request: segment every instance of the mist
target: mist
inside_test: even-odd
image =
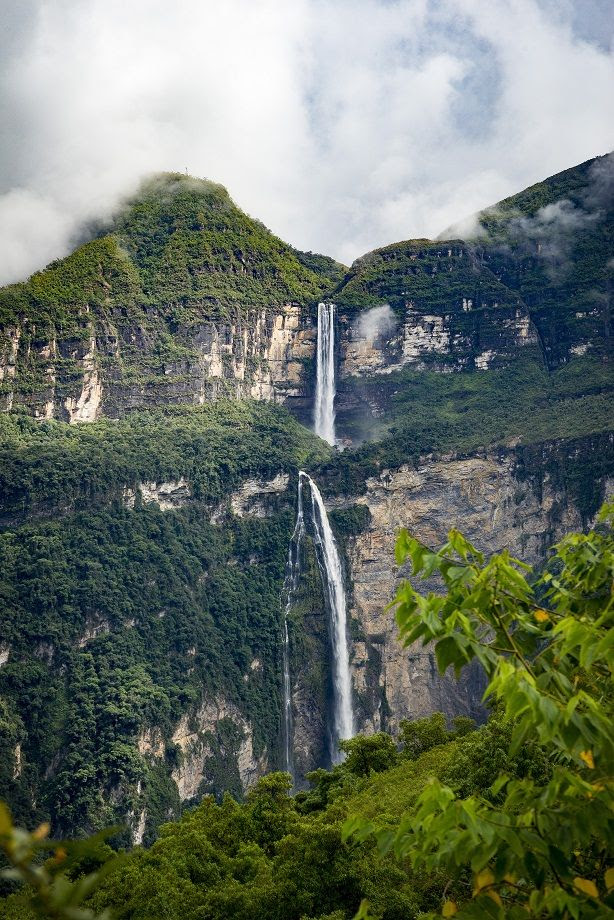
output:
[[[354,324],[354,335],[371,345],[379,338],[389,336],[396,329],[397,321],[395,315],[390,305],[386,304],[369,309],[361,313],[359,317]]]

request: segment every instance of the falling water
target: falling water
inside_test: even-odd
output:
[[[318,303],[318,310],[316,395],[315,399],[314,420],[315,432],[330,444],[335,445],[335,416],[334,412],[335,380],[334,303]]]
[[[303,479],[307,481],[311,490],[312,521],[319,568],[330,614],[330,630],[333,664],[333,722],[330,733],[332,763],[338,763],[342,758],[338,750],[338,741],[353,736],[353,717],[347,629],[346,603],[341,565],[337,548],[319,489],[309,475],[299,470],[297,518],[289,549],[282,599],[284,607],[283,628],[283,686],[284,766],[294,779],[292,709],[288,617],[300,573],[300,544],[305,531],[302,492]],[[331,445],[335,445],[335,418],[334,414],[335,380],[334,303],[319,303],[318,309],[317,372],[314,420],[316,433]]]
[[[319,489],[313,480],[306,473],[300,473],[298,478],[304,478],[309,482],[312,500],[312,516],[317,556],[323,584],[328,601],[333,664],[333,722],[331,730],[331,759],[333,763],[341,762],[342,756],[338,750],[338,741],[352,737],[353,733],[353,721],[352,698],[347,629],[346,603],[340,559],[325,507]]]
[[[284,731],[284,768],[294,778],[292,703],[291,694],[290,658],[288,619],[294,592],[297,586],[300,572],[300,546],[304,531],[304,522],[302,496],[302,474],[299,474],[296,524],[290,543],[284,584],[282,594],[282,601],[284,605],[282,654],[283,678],[283,709]]]

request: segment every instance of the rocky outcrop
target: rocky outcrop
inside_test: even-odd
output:
[[[82,359],[82,366],[83,376],[81,390],[78,396],[68,396],[63,403],[70,423],[95,421],[101,415],[102,397],[102,375],[98,362],[96,340],[93,330],[90,331],[89,347]],[[53,413],[52,407],[54,401],[50,400],[44,406],[44,417],[51,417]],[[55,374],[52,365],[44,370],[52,384]],[[52,344],[48,348],[51,353]]]
[[[122,498],[124,505],[129,508],[134,508],[137,500],[144,505],[149,504],[157,504],[161,511],[174,510],[183,506],[191,499],[191,489],[187,480],[183,476],[178,480],[158,483],[151,481],[146,481],[138,484],[135,488],[129,487],[124,488]]]
[[[77,644],[79,648],[84,648],[88,642],[108,633],[111,631],[111,623],[106,619],[88,615],[83,633],[78,637]]]
[[[183,715],[172,736],[172,741],[180,750],[180,765],[171,773],[182,801],[194,798],[205,788],[213,786],[214,778],[209,771],[214,768],[219,769],[221,760],[229,772],[236,772],[243,792],[247,790],[267,769],[267,756],[265,751],[259,756],[255,755],[252,728],[235,705],[221,698],[211,701],[204,701],[195,713]],[[228,775],[228,786],[232,786],[232,776]]]
[[[538,358],[538,339],[526,306],[520,304],[500,306],[495,300],[489,307],[482,306],[476,310],[471,298],[463,297],[459,303],[444,305],[441,312],[426,313],[419,310],[411,299],[405,303],[403,319],[391,316],[380,332],[376,325],[371,330],[368,318],[370,313],[378,313],[381,308],[375,308],[352,322],[342,318],[340,377],[349,386],[352,378],[394,373],[407,365],[416,370],[431,370],[446,373],[471,369],[481,371],[504,366],[519,355],[519,350],[530,347]]]
[[[270,481],[250,480],[245,481],[240,488],[231,495],[230,506],[233,514],[239,517],[248,516],[265,517],[269,511],[267,503],[270,497],[284,494],[288,488],[289,474],[285,473],[280,473]]]
[[[137,741],[137,746],[140,756],[151,758],[160,758],[164,756],[165,748],[165,743],[159,731],[154,726],[142,729]]]
[[[280,308],[236,310],[229,318],[197,321],[171,329],[150,329],[122,315],[95,319],[83,308],[83,338],[64,340],[54,332],[41,334],[24,318],[23,325],[4,329],[0,335],[0,404],[3,409],[25,404],[37,418],[59,418],[71,423],[92,421],[101,416],[118,417],[126,410],[163,404],[202,404],[221,395],[291,403],[299,415],[305,410],[314,351],[316,331],[309,309],[290,303]],[[19,385],[27,374],[28,386]],[[151,319],[160,325],[159,316]]]

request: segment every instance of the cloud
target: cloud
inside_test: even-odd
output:
[[[397,321],[394,313],[389,304],[384,304],[362,312],[354,325],[354,335],[372,345],[374,341],[378,338],[390,335],[396,327]]]
[[[614,73],[612,49],[587,26],[581,0],[559,4],[544,0],[289,0],[180,0],[172,5],[156,0],[55,0],[26,0],[9,6],[0,43],[4,75],[0,92],[0,282],[15,280],[68,251],[83,223],[109,214],[145,173],[160,170],[183,170],[224,183],[238,204],[296,246],[328,253],[348,262],[370,249],[404,238],[430,236],[462,215],[472,213],[536,180],[614,147],[611,91]]]
[[[603,218],[604,210],[614,207],[614,152],[592,164],[588,173],[587,183],[576,195],[576,202],[563,197],[540,208],[532,215],[516,214],[494,208],[488,208],[488,217],[504,218],[507,242],[499,244],[500,251],[509,252],[511,246],[518,252],[538,257],[542,261],[549,276],[553,279],[561,279],[570,267],[570,258],[576,243],[578,234],[595,226]],[[479,212],[450,226],[437,237],[442,240],[457,238],[475,241],[489,237]]]
[[[550,277],[554,280],[564,275],[569,267],[569,258],[574,247],[577,233],[595,225],[600,217],[600,211],[587,211],[567,199],[560,199],[541,208],[531,217],[521,217],[513,219],[510,223],[508,232],[511,239],[527,251],[535,252],[542,261]]]

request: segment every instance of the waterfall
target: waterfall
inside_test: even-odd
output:
[[[347,635],[347,620],[345,596],[340,558],[324,504],[318,487],[307,473],[299,471],[296,521],[289,548],[282,598],[284,612],[282,628],[283,712],[284,769],[294,778],[293,729],[288,619],[294,593],[298,585],[300,574],[300,558],[301,542],[305,533],[305,523],[303,503],[303,483],[307,481],[311,494],[311,518],[317,559],[329,613],[333,668],[332,680],[333,690],[333,717],[330,729],[330,754],[332,763],[338,763],[343,759],[338,749],[338,741],[353,736],[353,715],[351,681]]]
[[[291,694],[290,658],[288,619],[294,592],[297,586],[300,572],[300,546],[304,531],[304,523],[302,493],[302,474],[299,473],[296,523],[289,547],[285,578],[282,593],[282,602],[284,606],[282,645],[283,692],[284,761],[284,769],[294,778],[292,701]]]
[[[346,603],[340,559],[325,507],[319,489],[309,475],[299,470],[297,518],[289,549],[282,599],[284,612],[282,641],[284,756],[284,766],[294,779],[292,706],[288,620],[294,592],[297,586],[300,573],[300,544],[305,530],[302,493],[303,480],[308,482],[311,493],[312,523],[318,564],[329,611],[333,667],[333,717],[330,732],[330,754],[333,764],[343,760],[338,750],[338,741],[353,736],[352,695],[348,645]],[[334,329],[335,305],[331,303],[318,303],[316,395],[314,413],[315,432],[330,444],[335,445],[335,352]]]
[[[352,693],[347,634],[347,624],[346,603],[341,564],[336,544],[320,492],[314,481],[306,473],[300,472],[298,478],[305,478],[309,483],[312,500],[312,517],[317,557],[324,589],[328,602],[333,665],[333,723],[331,727],[331,762],[338,763],[343,759],[338,749],[338,741],[352,737],[353,727]]]
[[[335,380],[334,303],[319,303],[318,307],[316,392],[314,414],[314,431],[331,445],[335,445],[335,416],[334,412]]]

